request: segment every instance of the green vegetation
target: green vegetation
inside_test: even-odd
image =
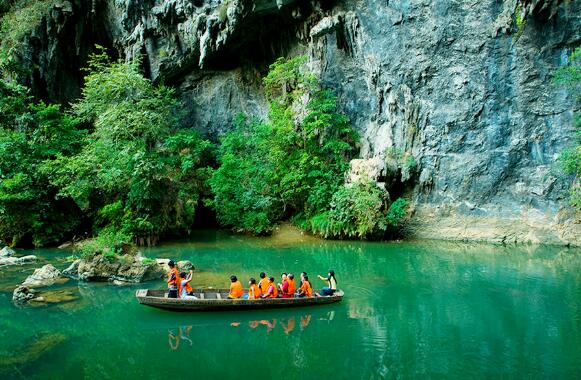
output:
[[[344,115],[338,114],[336,98],[332,92],[321,88],[313,76],[304,71],[305,56],[287,60],[279,59],[270,68],[268,76],[264,79],[265,91],[271,101],[268,120],[263,122],[240,115],[234,129],[222,139],[218,154],[219,167],[209,181],[215,197],[211,203],[221,224],[242,231],[258,234],[269,233],[277,222],[290,218],[299,226],[324,237],[343,238],[359,238],[380,237],[388,228],[386,217],[389,208],[388,195],[369,183],[356,184],[352,187],[344,187],[344,177],[356,149],[357,135]]]
[[[559,158],[562,168],[565,173],[574,177],[571,189],[570,198],[571,204],[579,210],[581,210],[581,120],[581,115],[578,111],[574,116],[575,140],[574,145],[564,150],[561,154]],[[578,47],[570,56],[568,65],[558,70],[555,76],[555,82],[560,85],[564,86],[570,90],[574,96],[574,100],[578,105],[581,104],[581,47]]]
[[[192,130],[178,129],[177,109],[178,105],[171,90],[162,86],[156,87],[138,72],[139,62],[127,63],[110,63],[102,51],[92,57],[82,97],[73,107],[74,116],[93,127],[82,150],[73,156],[58,155],[56,159],[46,164],[44,170],[49,174],[52,184],[60,189],[58,196],[72,198],[80,209],[93,217],[95,230],[106,236],[115,236],[117,240],[133,241],[141,245],[154,245],[161,235],[168,233],[183,234],[189,233],[206,179],[207,165],[210,161],[212,145]]]
[[[304,70],[305,57],[277,60],[264,80],[265,90],[271,102],[268,120],[263,122],[239,114],[232,131],[224,136],[217,150],[218,168],[211,168],[216,162],[216,147],[192,129],[179,127],[179,106],[172,89],[154,85],[139,72],[140,62],[111,63],[103,49],[90,57],[81,98],[64,114],[57,105],[35,104],[24,88],[7,79],[0,82],[0,237],[14,245],[50,245],[75,237],[89,237],[76,248],[83,255],[99,252],[111,259],[126,254],[129,244],[154,245],[163,236],[183,236],[190,233],[198,207],[203,200],[213,207],[221,225],[255,234],[268,234],[278,222],[290,219],[303,228],[325,237],[340,238],[380,238],[406,214],[391,212],[395,206],[405,209],[398,201],[390,205],[389,194],[368,181],[345,187],[344,180],[350,159],[356,154],[357,135],[344,115],[338,114],[336,98],[332,92],[322,88],[313,76]]]
[[[329,210],[313,217],[310,221],[310,229],[315,233],[325,238],[343,238],[341,237],[366,239],[373,238],[381,238],[391,229],[397,228],[402,219],[406,216],[407,201],[400,198],[389,205],[388,193],[369,180],[363,180],[348,186],[342,187],[333,196]]]
[[[59,107],[54,105],[34,104],[27,94],[26,89],[16,84],[0,81],[0,238],[14,245],[22,242],[39,246],[56,243],[68,237],[81,221],[78,207],[69,199],[55,197],[59,189],[52,185],[49,176],[43,170],[44,163],[49,162],[58,156],[67,157],[81,150],[81,143],[87,132],[79,127],[77,121],[73,118],[60,112]]]

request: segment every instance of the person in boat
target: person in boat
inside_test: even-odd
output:
[[[308,277],[309,276],[305,275],[304,274],[302,284],[298,292],[297,296],[300,297],[312,297],[313,295],[313,290]]]
[[[294,280],[294,275],[290,274],[286,276],[286,278],[281,287],[281,290],[282,298],[293,298],[295,293],[296,287]]]
[[[269,277],[268,287],[266,292],[261,295],[261,298],[277,298],[278,296],[278,291],[277,287],[275,283],[274,277]]]
[[[285,289],[288,289],[287,275],[286,273],[282,273],[281,276],[281,283],[278,284],[278,289],[282,295],[283,293],[284,295]]]
[[[282,296],[285,298],[293,298],[296,291],[296,283],[294,278],[294,274],[290,273],[289,273],[287,277],[288,287],[287,293],[285,294],[289,297],[285,297],[285,295]]]
[[[231,282],[229,296],[228,294],[228,299],[237,299],[241,298],[244,294],[244,291],[242,285],[235,275],[232,275],[230,278]]]
[[[176,266],[174,262],[171,259],[168,263],[170,270],[168,274],[168,279],[167,283],[169,292],[168,293],[168,298],[178,298],[178,291],[181,284],[181,280],[180,275]]]
[[[193,290],[190,284],[190,282],[192,279],[193,269],[187,274],[184,272],[181,273],[180,276],[181,277],[180,298],[189,299],[196,299],[198,298],[194,296]]]
[[[268,277],[266,277],[266,273],[265,272],[261,272],[259,276],[260,278],[259,284],[258,285],[261,291],[261,294],[265,294],[268,289]]]
[[[320,295],[325,296],[331,296],[336,292],[337,288],[337,283],[334,270],[329,270],[328,273],[327,277],[325,277],[318,275],[318,278],[323,281],[326,281],[328,286],[321,289]]]
[[[261,293],[261,291],[256,282],[255,278],[250,278],[249,283],[249,289],[248,294],[243,297],[246,299],[252,300],[256,299],[260,299]]]

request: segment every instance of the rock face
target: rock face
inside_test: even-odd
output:
[[[392,198],[404,195],[412,199],[414,215],[406,232],[415,237],[481,240],[500,242],[535,242],[581,245],[581,225],[566,205],[566,194],[572,180],[556,173],[554,161],[563,148],[573,142],[572,95],[552,84],[551,77],[556,68],[565,64],[568,55],[581,39],[581,2],[523,1],[484,1],[377,0],[328,2],[275,0],[192,1],[180,0],[146,1],[124,0],[102,0],[91,9],[82,1],[70,1],[70,7],[54,8],[31,53],[40,72],[34,79],[45,83],[51,97],[78,93],[76,71],[86,57],[87,46],[99,41],[125,60],[142,54],[145,72],[153,79],[176,85],[184,102],[185,124],[216,136],[228,129],[236,112],[265,115],[266,102],[262,95],[260,78],[269,63],[281,55],[308,54],[311,69],[322,77],[323,84],[337,91],[341,107],[361,134],[361,161],[353,167],[364,168],[389,190]],[[515,27],[516,12],[527,19],[522,32]]]
[[[72,278],[84,281],[107,281],[142,282],[158,278],[164,274],[156,262],[145,259],[140,254],[109,257],[102,254],[95,254],[77,260],[70,265],[63,273],[63,274]]]

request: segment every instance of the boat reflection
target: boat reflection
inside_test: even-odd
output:
[[[253,319],[244,321],[238,320],[227,322],[231,327],[248,331],[263,331],[269,334],[273,332],[280,331],[288,336],[294,333],[300,333],[309,327],[313,321],[323,321],[331,322],[335,317],[335,311],[331,311],[321,314],[298,314],[285,317],[279,317],[267,319]],[[171,351],[177,351],[182,346],[186,345],[186,347],[193,346],[192,335],[192,331],[201,328],[205,328],[207,325],[189,325],[181,326],[168,330],[168,344]],[[193,335],[197,336],[194,331]]]
[[[191,347],[194,344],[190,338],[190,334],[193,326],[185,326],[183,327],[179,326],[177,332],[173,329],[168,330],[168,340],[169,346],[172,351],[176,351],[179,347],[182,340],[187,341]]]

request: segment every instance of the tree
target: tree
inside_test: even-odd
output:
[[[49,178],[42,169],[44,163],[52,161],[58,156],[67,157],[79,151],[86,131],[80,128],[78,122],[72,117],[61,112],[57,105],[33,104],[25,88],[12,82],[0,81],[0,237],[13,245],[20,244],[30,244],[41,246],[54,243],[71,236],[81,221],[80,211],[70,198],[57,197],[58,188],[52,185]]]
[[[128,63],[111,63],[103,49],[91,57],[82,97],[72,108],[73,114],[92,128],[81,151],[72,157],[62,155],[45,167],[54,185],[60,188],[60,196],[73,198],[78,206],[94,220],[94,229],[100,233],[116,233],[120,239],[131,240],[141,245],[155,245],[161,235],[172,232],[179,233],[189,233],[205,182],[208,163],[211,159],[212,145],[193,130],[178,128],[178,104],[171,89],[161,86],[156,87],[139,72],[139,60]]]

